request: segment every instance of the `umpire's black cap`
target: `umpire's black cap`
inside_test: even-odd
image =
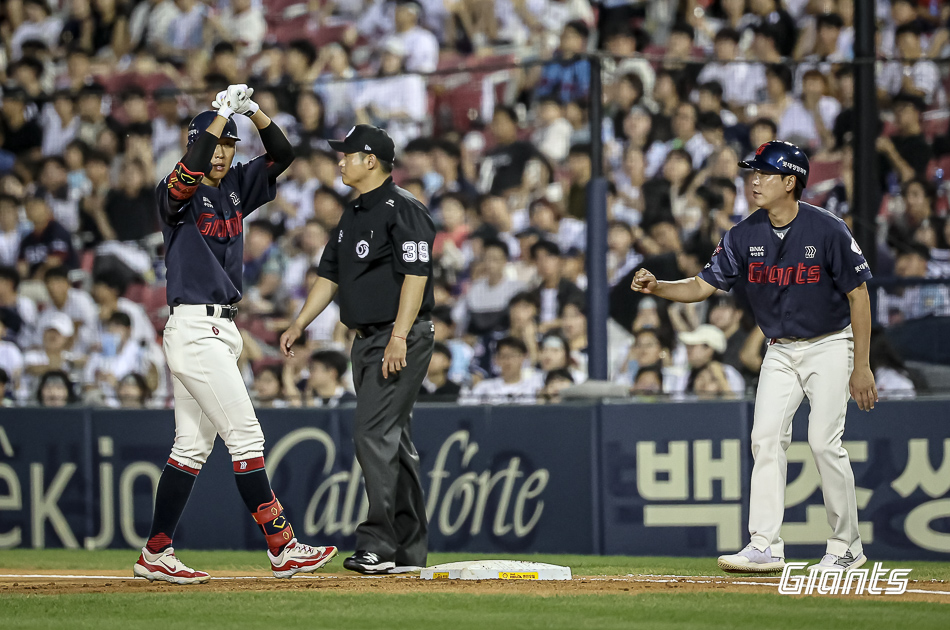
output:
[[[347,134],[343,140],[328,140],[330,147],[336,151],[347,154],[360,152],[374,155],[383,162],[391,163],[395,162],[395,147],[392,139],[385,130],[371,125],[361,124],[353,127]]]

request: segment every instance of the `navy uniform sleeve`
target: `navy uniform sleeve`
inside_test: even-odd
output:
[[[318,266],[318,275],[336,284],[339,284],[339,271],[338,258],[339,242],[341,237],[339,224],[337,227],[330,231],[329,238]]]
[[[828,264],[832,279],[836,287],[843,293],[849,293],[872,277],[871,271],[862,251],[845,223],[840,219],[836,221],[837,227],[832,230],[826,242]]]
[[[739,279],[742,273],[741,257],[737,254],[733,242],[733,234],[731,230],[724,234],[716,248],[709,262],[698,275],[709,284],[724,291],[729,291]]]
[[[397,205],[397,209],[391,229],[391,235],[394,251],[394,265],[397,272],[406,275],[431,277],[432,271],[432,264],[430,254],[435,236],[434,224],[425,209],[419,206],[404,201]]]
[[[168,175],[157,186],[155,192],[156,205],[162,222],[172,227],[174,227],[182,223],[186,214],[185,210],[187,203],[176,202],[171,199],[168,190]]]
[[[276,198],[276,182],[271,182],[267,172],[268,160],[266,155],[256,157],[247,163],[238,164],[239,178],[239,193],[244,211],[244,216],[248,215],[254,210]]]

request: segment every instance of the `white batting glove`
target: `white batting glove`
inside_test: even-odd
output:
[[[235,113],[233,106],[229,101],[228,96],[228,90],[222,90],[217,94],[215,99],[212,103],[212,107],[217,111],[218,115],[228,119]]]
[[[228,95],[227,98],[236,114],[243,114],[249,117],[254,115],[259,109],[258,104],[251,99],[254,92],[253,88],[249,88],[246,84],[237,84],[229,86],[227,91]]]

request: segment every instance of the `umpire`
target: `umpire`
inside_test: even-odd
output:
[[[343,141],[329,141],[331,147],[345,156],[339,161],[343,182],[361,194],[348,204],[337,227],[332,231],[319,266],[319,277],[292,326],[281,336],[280,345],[285,357],[304,330],[339,293],[341,321],[356,332],[351,359],[357,398],[354,433],[356,456],[362,468],[369,505],[367,519],[356,528],[356,553],[344,561],[344,568],[366,574],[400,573],[424,567],[427,559],[427,521],[417,453],[409,435],[412,408],[426,374],[435,341],[430,315],[434,304],[430,253],[435,235],[434,225],[425,206],[391,180],[396,147],[387,132],[371,125],[359,125],[351,129]]]

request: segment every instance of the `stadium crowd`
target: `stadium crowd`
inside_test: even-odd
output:
[[[750,213],[748,177],[736,164],[771,138],[791,141],[808,152],[812,165],[806,198],[852,223],[854,0],[308,0],[6,0],[0,9],[0,372],[7,404],[165,407],[171,398],[160,338],[167,307],[164,303],[162,246],[153,188],[183,155],[187,122],[231,82],[251,84],[260,105],[290,136],[298,158],[278,185],[278,197],[245,221],[245,295],[240,307],[246,381],[259,406],[333,406],[352,400],[346,355],[351,338],[332,307],[313,323],[294,358],[282,360],[275,341],[306,297],[328,236],[352,192],[343,184],[327,138],[341,137],[357,122],[386,127],[399,151],[394,179],[428,205],[439,228],[433,251],[436,268],[435,350],[420,401],[500,404],[558,401],[564,388],[586,379],[585,187],[591,176],[589,52],[603,55],[605,173],[608,179],[611,378],[638,396],[742,397],[753,390],[766,341],[735,296],[722,294],[706,305],[672,305],[628,291],[631,273],[644,264],[663,279],[696,274],[724,232]],[[878,276],[950,278],[948,79],[950,4],[944,0],[876,0],[880,136],[877,143],[880,193]],[[876,320],[885,327],[928,315],[950,315],[947,284],[927,284],[878,293]],[[920,383],[883,336],[877,332],[871,359],[882,395],[912,396]],[[264,151],[248,121],[239,116],[238,161]]]

